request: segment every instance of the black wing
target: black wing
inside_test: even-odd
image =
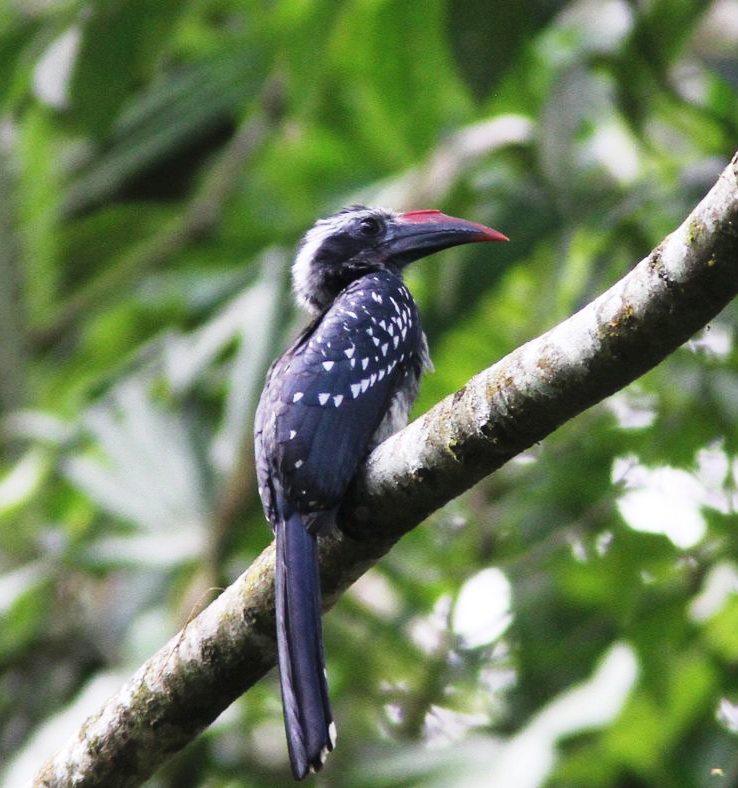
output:
[[[371,438],[384,417],[395,394],[410,375],[415,386],[423,366],[425,345],[415,304],[400,278],[389,272],[371,273],[348,286],[329,308],[272,367],[259,408],[257,423],[257,462],[263,499],[266,487],[276,480],[286,497],[302,512],[324,511],[337,505],[370,446]]]

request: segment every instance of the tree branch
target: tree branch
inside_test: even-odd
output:
[[[569,319],[502,359],[374,451],[356,482],[341,513],[342,531],[321,540],[321,574],[327,607],[402,536],[431,513],[568,420],[652,368],[713,317],[738,293],[738,154],[687,220],[617,284]],[[110,699],[37,774],[36,786],[126,786],[140,783],[174,752],[189,742],[227,706],[274,665],[273,598],[273,550],[270,545],[234,584],[139,670],[115,698]]]

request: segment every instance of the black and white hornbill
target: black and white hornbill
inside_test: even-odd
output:
[[[416,396],[422,371],[430,364],[426,339],[420,324],[417,308],[401,277],[402,268],[413,261],[458,244],[507,240],[499,231],[432,210],[401,213],[354,205],[316,223],[302,239],[293,268],[293,286],[297,300],[316,317],[269,370],[256,415],[255,446],[259,494],[276,538],[275,595],[279,673],[289,754],[294,777],[301,780],[309,770],[318,771],[335,743],[335,728],[329,704],[321,632],[321,605],[316,534],[334,523],[335,515],[351,479],[371,449],[406,424],[408,412]]]

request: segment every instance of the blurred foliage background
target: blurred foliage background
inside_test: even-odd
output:
[[[401,209],[435,207],[498,227],[513,239],[507,246],[455,249],[409,270],[438,370],[423,383],[419,413],[496,359],[570,314],[621,276],[677,225],[713,182],[738,141],[738,2],[734,0],[425,0],[3,0],[0,20],[0,782],[16,788],[122,681],[247,565],[271,538],[255,494],[250,424],[266,366],[305,320],[290,305],[288,273],[295,242],[316,217],[355,200]],[[326,643],[340,745],[316,783],[325,786],[738,786],[738,475],[736,310],[733,306],[657,370],[568,425],[419,527],[344,597],[326,620]],[[277,686],[272,675],[224,713],[208,731],[150,780],[149,786],[270,786],[290,784]]]

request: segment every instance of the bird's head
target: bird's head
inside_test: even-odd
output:
[[[357,205],[320,220],[307,232],[301,241],[293,268],[293,284],[295,293],[300,303],[313,312],[322,312],[348,284],[370,272],[388,269],[399,272],[407,264],[438,251],[457,245],[475,242],[503,241],[508,240],[503,234],[486,226],[446,215],[437,210],[425,210],[400,213]]]

